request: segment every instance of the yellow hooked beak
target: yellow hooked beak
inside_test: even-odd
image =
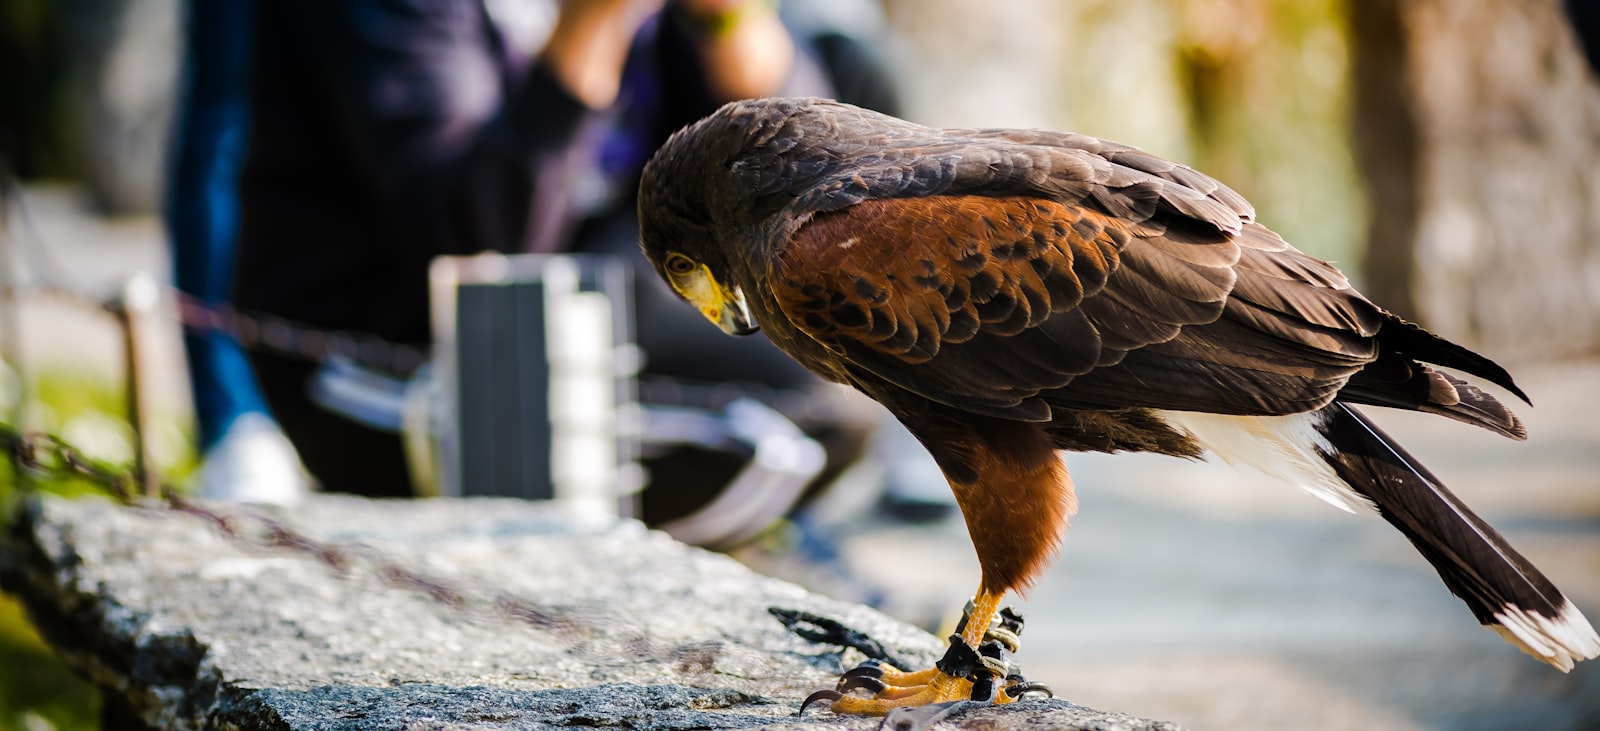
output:
[[[670,285],[704,316],[730,335],[747,335],[760,329],[754,322],[742,290],[738,287],[726,288],[713,277],[708,267],[699,263],[692,271],[670,277]]]

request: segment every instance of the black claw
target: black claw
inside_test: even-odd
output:
[[[825,700],[830,703],[840,700],[844,695],[840,692],[835,690],[823,689],[810,694],[802,703],[795,716],[801,716],[810,705]]]
[[[1048,685],[1042,683],[1023,681],[1006,687],[1005,691],[1007,695],[1014,699],[1020,700],[1026,695],[1030,693],[1042,693],[1045,698],[1055,698],[1053,691]]]
[[[844,672],[841,677],[858,677],[881,678],[883,674],[882,666],[876,660],[869,660],[849,670]]]
[[[882,692],[885,688],[885,684],[879,679],[872,677],[857,675],[855,676],[842,676],[835,688],[838,692],[846,692],[859,688],[865,688],[874,695]]]

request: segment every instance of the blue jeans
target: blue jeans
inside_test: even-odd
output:
[[[228,2],[187,2],[186,57],[181,105],[169,163],[165,217],[172,245],[175,286],[211,306],[228,303],[232,296],[239,221],[238,180],[248,143],[250,65],[256,1],[232,0]],[[269,413],[244,349],[226,333],[190,333],[184,339],[202,450],[212,448],[238,416],[247,413]]]

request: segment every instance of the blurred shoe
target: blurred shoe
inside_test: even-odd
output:
[[[260,413],[246,413],[236,418],[220,440],[205,455],[198,477],[198,494],[203,497],[223,501],[291,506],[299,502],[310,490],[310,479],[291,443],[272,419]]]

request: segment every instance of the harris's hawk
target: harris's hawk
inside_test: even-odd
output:
[[[1131,147],[1077,134],[1011,129],[934,129],[839,103],[815,99],[770,99],[733,103],[673,136],[646,167],[639,198],[642,246],[661,276],[686,300],[730,334],[764,331],[778,347],[824,378],[854,387],[887,407],[935,457],[956,496],[977,552],[983,576],[964,628],[937,668],[913,673],[890,668],[850,673],[841,688],[868,685],[875,697],[828,692],[836,712],[883,713],[894,707],[961,700],[1004,681],[1003,665],[958,660],[993,638],[1002,596],[1030,584],[1057,548],[1075,504],[1071,481],[1055,450],[1147,451],[1197,459],[1207,450],[1231,463],[1254,466],[1348,510],[1372,509],[1403,532],[1480,621],[1520,649],[1564,671],[1600,653],[1600,636],[1554,585],[1356,408],[1373,405],[1432,412],[1522,440],[1522,423],[1493,396],[1440,368],[1470,373],[1527,400],[1500,365],[1382,310],[1357,292],[1334,266],[1304,254],[1261,225],[1246,199],[1208,176]],[[1016,686],[992,693],[998,703],[1014,699]]]

